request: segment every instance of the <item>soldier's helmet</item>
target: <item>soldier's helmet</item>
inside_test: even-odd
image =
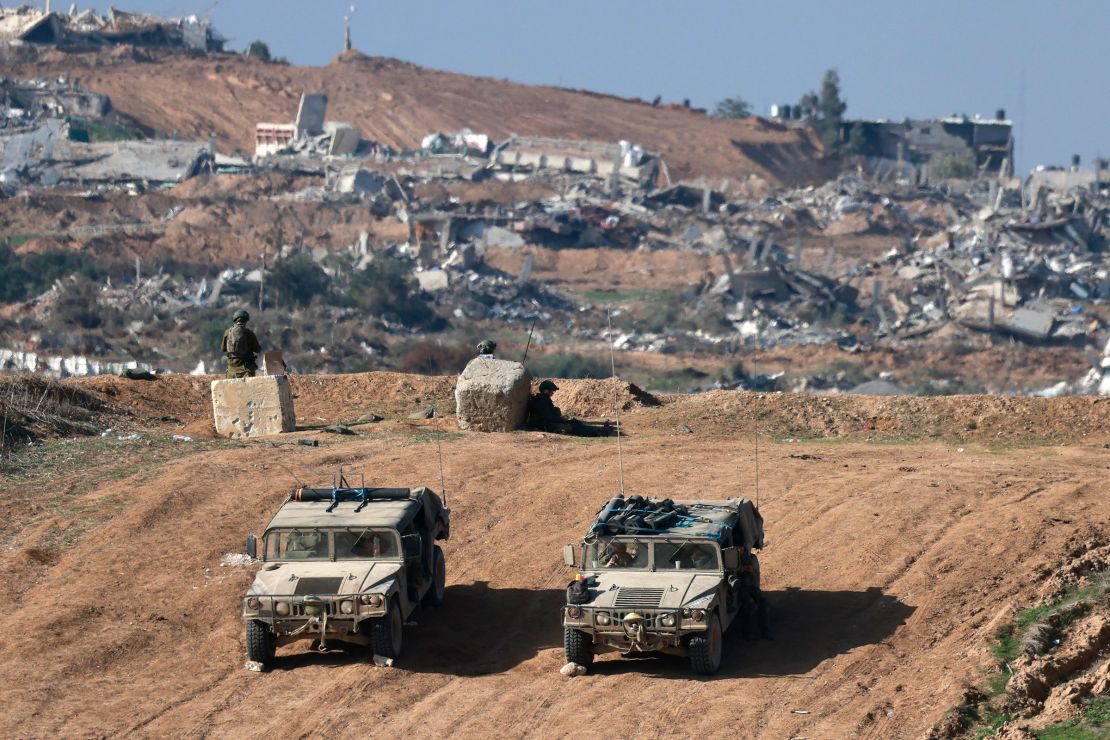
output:
[[[477,349],[480,354],[492,354],[496,348],[496,342],[486,339],[477,344]]]
[[[554,382],[550,380],[545,380],[540,383],[539,388],[539,392],[550,391],[554,392],[558,390],[558,386]]]
[[[250,317],[249,313],[243,309],[239,309],[234,312],[232,317],[233,321],[238,321],[240,320],[249,321]]]

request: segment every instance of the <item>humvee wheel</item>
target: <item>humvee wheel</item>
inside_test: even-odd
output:
[[[715,611],[709,617],[705,632],[692,635],[689,641],[689,654],[692,668],[695,673],[709,675],[717,672],[722,662],[723,636],[719,619]]]
[[[274,660],[276,645],[274,636],[267,623],[257,620],[249,620],[246,625],[246,637],[248,660],[262,664],[264,668],[269,668]]]
[[[370,632],[370,638],[374,654],[395,660],[400,657],[402,646],[402,637],[403,621],[399,605],[396,600],[392,600],[388,611],[386,615],[373,621]]]
[[[445,581],[445,558],[443,552],[439,546],[434,546],[433,568],[432,585],[424,596],[421,603],[425,606],[438,608],[444,604],[446,586]]]
[[[591,667],[594,657],[593,642],[591,636],[584,632],[574,629],[564,629],[564,647],[565,657],[568,663],[575,663],[584,667]]]

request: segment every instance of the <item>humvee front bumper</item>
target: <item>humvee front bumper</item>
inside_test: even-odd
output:
[[[309,634],[357,635],[361,621],[385,616],[389,603],[383,594],[345,594],[338,595],[249,595],[242,598],[242,617],[247,620],[257,620],[270,624],[274,633],[279,636],[293,636]]]
[[[644,652],[683,647],[686,636],[706,630],[706,611],[698,609],[645,609],[623,610],[585,606],[566,605],[563,610],[563,622],[564,628],[577,630],[592,635],[595,643],[614,648],[624,652]]]

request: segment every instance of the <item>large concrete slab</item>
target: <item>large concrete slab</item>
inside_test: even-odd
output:
[[[531,384],[531,376],[521,363],[490,358],[476,358],[470,361],[458,379],[456,387],[457,418],[460,429],[487,432],[504,432],[519,428],[525,423]]]
[[[328,100],[327,96],[323,94],[316,94],[306,93],[302,95],[295,123],[298,138],[323,133]]]
[[[287,377],[280,375],[230,379],[213,381],[211,387],[214,421],[217,434],[231,438],[264,436],[295,431],[295,416],[292,391]]]

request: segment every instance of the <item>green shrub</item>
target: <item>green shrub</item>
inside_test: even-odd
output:
[[[307,253],[299,252],[287,258],[277,261],[267,276],[268,282],[267,291],[274,295],[276,302],[301,306],[307,306],[315,297],[325,295],[329,290],[331,283],[328,276]]]
[[[375,257],[365,270],[353,276],[350,281],[347,296],[348,302],[370,314],[412,326],[417,326],[430,323],[434,317],[432,309],[413,276],[411,260],[383,254]]]
[[[974,153],[968,152],[940,153],[929,160],[929,169],[933,179],[951,179],[968,178],[974,176],[977,170]]]
[[[101,280],[106,272],[95,265],[83,254],[66,250],[48,250],[43,252],[17,255],[7,241],[0,241],[0,303],[9,303],[25,301],[45,291],[58,279],[77,274],[91,280]]]
[[[587,356],[575,353],[553,353],[536,357],[530,364],[533,375],[539,377],[572,378],[592,378],[597,379],[609,377],[612,373],[610,359],[599,356]]]

